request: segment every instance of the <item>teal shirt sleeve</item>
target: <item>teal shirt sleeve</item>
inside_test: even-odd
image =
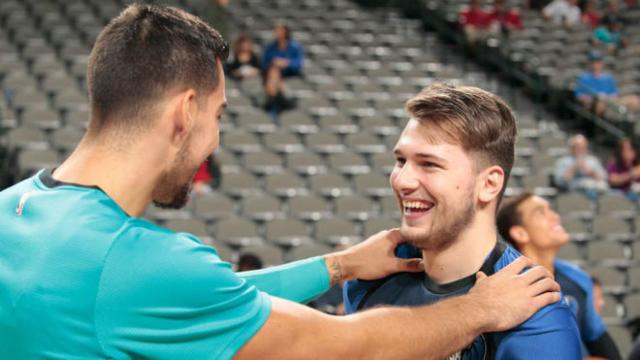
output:
[[[266,269],[236,273],[239,277],[245,280],[250,284],[271,295],[283,298],[294,302],[305,303],[311,300],[329,290],[330,283],[328,270],[323,257],[319,256]]]
[[[214,249],[201,243],[190,235],[137,229],[123,233],[114,242],[106,258],[97,294],[95,309],[95,325],[99,343],[109,357],[117,359],[141,358],[158,359],[231,359],[240,348],[256,334],[269,317],[271,309],[270,297],[232,271],[230,264],[221,260]]]

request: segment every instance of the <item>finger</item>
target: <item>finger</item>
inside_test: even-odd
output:
[[[531,295],[536,296],[546,292],[559,291],[560,289],[559,285],[555,281],[550,278],[544,278],[541,280],[536,282],[529,287],[529,292]]]
[[[402,259],[397,261],[396,264],[398,271],[405,272],[419,272],[424,271],[424,263],[422,259],[418,258],[414,258],[412,259]]]
[[[525,268],[532,266],[532,264],[531,260],[524,256],[521,256],[514,261],[512,262],[501,270],[500,269],[499,273],[508,274],[518,274],[522,272]]]
[[[520,278],[524,280],[526,284],[532,284],[544,278],[552,278],[551,273],[547,269],[542,266],[534,266],[534,267],[519,275]]]
[[[488,277],[484,272],[480,271],[476,273],[476,281],[480,281]]]
[[[536,311],[543,307],[557,302],[560,301],[561,297],[560,292],[546,292],[535,297],[533,301],[534,306],[536,309]]]

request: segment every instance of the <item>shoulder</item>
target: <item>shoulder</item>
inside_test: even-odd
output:
[[[591,277],[584,271],[576,265],[570,263],[566,261],[557,259],[554,264],[557,272],[561,273],[568,278],[577,284],[585,290],[590,290],[592,286],[591,283]]]

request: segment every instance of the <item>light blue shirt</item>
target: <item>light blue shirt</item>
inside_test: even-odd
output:
[[[329,289],[328,271],[323,259],[319,257],[265,270],[238,274],[232,272],[230,264],[221,260],[213,247],[206,246],[190,234],[172,232],[140,218],[130,217],[100,189],[58,182],[52,178],[48,170],[0,192],[0,356],[3,360],[47,358],[58,359],[123,359],[142,358],[165,359],[231,359],[238,350],[257,333],[270,315],[271,305],[269,294],[301,302],[309,300]]]

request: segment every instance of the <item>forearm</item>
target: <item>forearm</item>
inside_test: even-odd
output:
[[[347,358],[380,359],[442,359],[462,349],[472,342],[474,338],[482,332],[486,322],[483,311],[477,305],[470,296],[463,296],[438,303],[432,306],[415,308],[379,308],[353,315],[351,327],[349,331],[352,335],[351,344],[349,348],[353,353],[347,354]]]
[[[610,174],[608,179],[611,186],[615,187],[623,185],[629,182],[633,179],[632,172],[629,172],[625,173],[618,173],[620,174],[612,173]]]
[[[242,272],[236,274],[260,290],[274,296],[280,297],[288,300],[300,303],[305,303],[326,292],[330,288],[329,273],[323,257],[315,257],[261,270]]]

